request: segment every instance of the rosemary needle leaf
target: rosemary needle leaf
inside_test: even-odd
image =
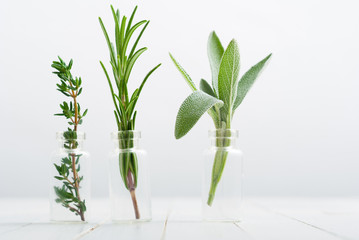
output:
[[[129,20],[126,30],[126,35],[127,35],[131,27],[132,22],[135,14],[137,10],[137,6],[136,6],[133,11]]]
[[[130,57],[127,63],[126,71],[124,79],[126,80],[126,84],[127,83],[131,72],[134,65],[136,61],[142,53],[146,51],[147,49],[148,48],[144,47],[142,48],[137,51],[136,52],[132,57]]]
[[[101,18],[99,18],[100,25],[104,34],[106,40],[110,53],[111,61],[115,63],[115,61],[116,63],[115,58],[116,60],[114,50],[110,41],[109,38],[108,34]]]
[[[143,21],[136,23],[126,34],[124,44],[122,51],[122,55],[125,56],[125,52],[127,49],[127,47],[131,37],[135,30],[143,24],[147,22],[148,21],[144,20]]]
[[[147,27],[150,22],[151,21],[147,21],[147,22],[142,29],[135,42],[133,46],[129,55],[129,58],[131,58],[136,49],[137,45],[139,41],[142,36],[143,33]]]

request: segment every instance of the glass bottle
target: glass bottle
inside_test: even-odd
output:
[[[240,208],[242,193],[242,152],[237,148],[236,143],[238,136],[238,131],[229,129],[209,130],[209,136],[211,143],[210,147],[204,152],[204,168],[202,180],[202,214],[204,220],[213,221],[239,221],[240,215]]]
[[[90,156],[83,148],[83,143],[85,139],[85,133],[72,131],[67,131],[65,132],[58,132],[56,135],[59,147],[52,155],[52,159],[50,183],[50,219],[53,221],[58,221],[83,222],[87,221],[89,216],[90,192],[91,183],[90,181],[91,167]]]
[[[148,171],[148,164],[147,155],[145,151],[139,148],[139,140],[141,137],[141,131],[119,131],[111,133],[111,137],[114,143],[114,150],[110,153],[109,164],[111,215],[113,221],[151,221],[151,210],[150,187]]]

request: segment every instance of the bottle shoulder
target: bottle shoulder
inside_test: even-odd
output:
[[[139,148],[129,148],[125,149],[115,148],[114,150],[113,148],[111,152],[110,150],[110,155],[117,155],[121,153],[135,153],[139,155],[147,155],[147,151],[143,149]]]
[[[70,149],[60,148],[55,150],[54,150],[51,155],[54,156],[63,156],[71,154],[85,156],[89,157],[90,155],[91,154],[87,151],[83,149]]]
[[[224,152],[228,152],[228,154],[232,154],[243,155],[243,151],[236,147],[218,147],[212,146],[206,149],[205,148],[204,154],[216,154],[214,153],[222,151]]]

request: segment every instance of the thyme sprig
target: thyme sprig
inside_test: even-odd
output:
[[[82,81],[80,77],[73,77],[71,71],[73,60],[70,60],[69,64],[67,64],[58,56],[59,61],[53,61],[51,66],[58,71],[52,72],[59,77],[60,83],[56,84],[57,90],[67,97],[72,99],[68,102],[64,101],[60,106],[62,112],[54,115],[59,116],[63,116],[68,120],[68,124],[73,127],[73,129],[69,128],[63,133],[64,141],[64,147],[67,151],[67,156],[61,159],[61,165],[54,164],[54,165],[59,175],[54,177],[61,182],[62,180],[62,187],[53,187],[57,197],[55,201],[76,214],[80,217],[82,221],[86,221],[84,215],[86,208],[85,199],[81,201],[80,190],[80,183],[83,179],[83,176],[79,176],[80,166],[80,157],[83,155],[75,152],[78,146],[78,140],[77,131],[78,125],[82,124],[83,120],[82,119],[86,116],[88,109],[81,113],[80,105],[77,101],[77,97],[82,93]]]

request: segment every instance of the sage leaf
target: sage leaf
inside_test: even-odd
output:
[[[178,112],[176,120],[175,129],[175,136],[177,140],[187,134],[189,130],[193,127],[203,114],[215,105],[217,104],[221,106],[223,103],[222,101],[207,94],[201,91],[195,91],[186,98],[182,104]]]
[[[202,79],[201,78],[200,84],[200,88],[201,90],[209,95],[213,96],[213,97],[217,98],[217,97],[212,88],[206,80]],[[215,125],[216,127],[219,123],[219,118],[217,113],[215,107],[213,107],[207,111],[208,113],[211,117],[212,118]],[[219,109],[218,110],[219,112]]]
[[[234,112],[239,105],[240,105],[247,93],[250,89],[267,64],[269,59],[270,59],[272,54],[269,54],[269,55],[255,65],[250,68],[242,77],[239,82],[237,88],[237,95],[234,103],[233,110]]]
[[[229,44],[223,55],[220,66],[219,70],[218,79],[218,94],[219,98],[224,102],[224,106],[228,111],[232,108],[236,95],[236,86],[239,73],[240,63],[239,51],[238,46],[236,40],[233,39]]]
[[[212,31],[209,36],[208,41],[207,48],[207,52],[211,69],[212,75],[212,83],[214,90],[214,91],[218,96],[218,77],[221,60],[222,57],[224,52],[224,49],[218,37],[214,31]]]
[[[212,88],[206,80],[202,79],[201,78],[200,84],[200,88],[201,90],[209,95],[214,96],[212,97],[217,97]]]
[[[183,68],[175,59],[171,54],[170,52],[169,54],[173,62],[182,75],[185,79],[188,84],[192,90],[193,91],[197,91],[197,89],[194,83],[188,74]]]

